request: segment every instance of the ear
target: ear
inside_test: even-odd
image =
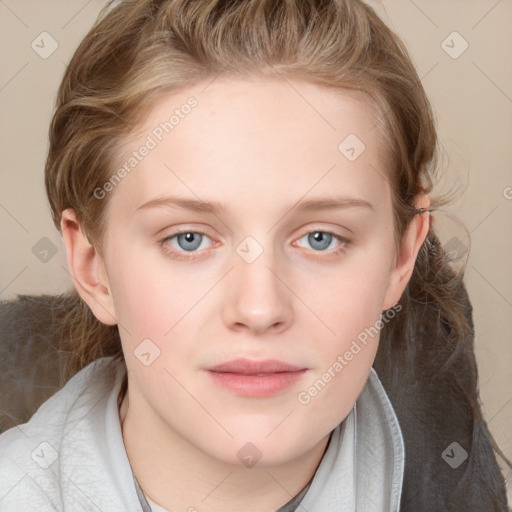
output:
[[[67,209],[62,212],[61,219],[61,228],[67,255],[68,265],[72,275],[75,286],[83,299],[88,305],[98,320],[107,325],[116,325],[117,321],[106,269],[103,259],[97,249],[92,246],[78,223],[75,211],[71,209]]]
[[[410,279],[412,274],[418,253],[429,232],[430,226],[430,216],[429,212],[424,212],[416,215],[410,222],[403,235],[389,278],[384,301],[383,309],[389,309],[398,302]],[[430,198],[425,194],[420,194],[415,202],[415,208],[427,209],[430,205]]]

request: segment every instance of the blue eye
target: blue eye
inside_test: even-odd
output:
[[[178,233],[167,238],[165,241],[167,243],[176,249],[188,252],[192,252],[196,251],[202,247],[204,241],[210,237],[202,233],[194,232],[181,232],[183,233]]]
[[[336,247],[336,243],[332,248],[331,244],[336,241],[342,245],[349,242],[342,237],[325,231],[313,231],[302,236],[299,241],[306,238],[312,249],[316,251],[324,251],[330,248],[332,249]]]
[[[190,262],[191,258],[200,257],[203,252],[207,254],[204,250],[211,246],[216,245],[209,236],[202,232],[188,231],[182,231],[167,237],[159,242],[164,252],[169,256],[178,260]],[[297,244],[302,247],[306,247],[301,240],[307,239],[307,243],[313,251],[310,257],[314,257],[314,252],[321,253],[325,253],[325,256],[335,256],[344,252],[351,241],[339,235],[325,231],[317,230],[305,234],[300,238],[293,245]]]

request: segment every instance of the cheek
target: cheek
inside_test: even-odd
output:
[[[357,354],[352,354],[350,362],[346,358],[346,351],[331,360],[324,370],[313,376],[304,388],[296,396],[300,416],[313,427],[326,433],[336,427],[349,413],[363,389],[375,357],[374,346],[365,346],[359,346]]]
[[[308,417],[314,417],[316,423],[332,428],[349,413],[363,388],[376,355],[382,324],[380,320],[382,312],[382,298],[366,293],[364,287],[358,287],[355,292],[347,294],[343,299],[339,299],[332,316],[331,325],[336,334],[329,333],[318,341],[316,352],[317,365],[297,395],[297,401]]]
[[[172,271],[164,258],[151,259],[142,251],[138,253],[134,252],[121,260],[110,277],[116,312],[119,320],[126,328],[134,342],[141,338],[163,339],[169,330],[186,315],[191,306],[198,301],[207,289],[205,281],[187,272]]]
[[[356,255],[340,265],[338,269],[331,272],[320,279],[310,280],[307,286],[297,287],[304,300],[330,330],[325,329],[325,339],[333,341],[324,345],[328,348],[343,349],[344,345],[364,330],[374,325],[382,313],[387,284],[389,277],[389,267],[386,260],[377,260],[363,255]],[[299,280],[305,280],[303,275]]]
[[[355,274],[351,275],[345,282],[345,286],[337,305],[337,317],[336,326],[337,332],[343,332],[345,337],[349,333],[351,338],[357,337],[362,331],[374,325],[382,313],[387,279],[385,274],[368,270],[362,270],[359,275]]]
[[[383,303],[388,276],[386,261],[360,258],[351,265],[347,264],[329,284],[325,282],[327,293],[319,293],[310,296],[319,315],[323,321],[334,333],[327,330],[316,346],[316,350],[318,363],[313,374],[297,397],[298,402],[313,415],[320,418],[327,424],[334,423],[349,412],[364,386],[377,351],[382,321]]]
[[[189,280],[178,275],[169,280],[161,266],[144,264],[144,260],[134,258],[131,262],[128,258],[119,265],[112,279],[112,289],[124,355],[128,370],[137,384],[132,388],[144,396],[143,400],[159,408],[163,389],[167,396],[183,401],[187,399],[171,376],[181,381],[183,372],[190,369],[194,364],[193,352],[194,344],[190,342],[194,333],[187,322],[186,313],[197,300],[196,296],[200,291],[198,286],[190,286]],[[188,325],[190,330],[181,336],[177,336]]]

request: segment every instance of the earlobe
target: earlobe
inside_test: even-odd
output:
[[[109,325],[117,324],[113,300],[103,259],[95,247],[91,244],[78,223],[75,211],[71,209],[67,209],[62,212],[61,221],[61,229],[67,255],[68,264],[76,288],[83,299],[89,306],[96,317],[103,323]]]
[[[389,278],[383,308],[384,310],[390,308],[399,301],[412,275],[418,253],[428,234],[430,229],[430,214],[427,210],[418,214],[412,219],[403,235],[401,243],[392,269]],[[427,209],[430,205],[430,200],[427,195],[421,194],[417,199],[414,206],[419,209]]]

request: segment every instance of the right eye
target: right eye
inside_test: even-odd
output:
[[[168,236],[160,242],[165,253],[171,256],[183,259],[188,258],[187,253],[194,254],[208,247],[208,239],[211,243],[210,237],[204,233],[195,231],[181,231]]]

